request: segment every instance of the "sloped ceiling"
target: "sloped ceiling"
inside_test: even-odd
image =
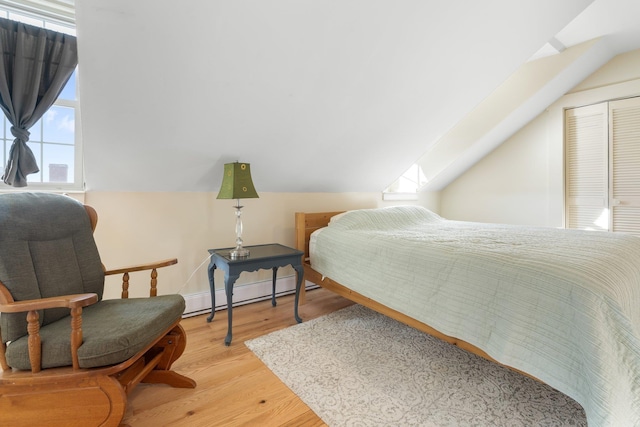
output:
[[[80,56],[79,72],[86,181],[87,189],[111,191],[216,191],[220,186],[223,164],[238,160],[250,163],[258,192],[318,192],[381,191],[495,90],[549,40],[581,13],[592,0],[486,0],[482,1],[398,0],[239,0],[235,1],[193,0],[181,3],[153,0],[92,0],[75,4]]]
[[[640,12],[640,3],[636,0],[597,0],[555,36],[551,42],[540,50],[467,115],[459,120],[453,128],[429,146],[428,150],[416,163],[421,166],[427,180],[421,191],[437,191],[444,188],[539,114],[547,107],[618,54],[640,48],[640,25],[636,22]],[[560,47],[560,51],[551,48],[551,44]]]
[[[482,101],[477,107],[463,118],[445,135],[429,147],[429,150],[416,162],[421,166],[427,182],[420,191],[440,191],[472,166],[506,140],[579,82],[606,63],[612,56],[611,50],[607,48],[603,39],[595,39],[567,49],[560,54],[542,58],[523,65],[489,96]]]

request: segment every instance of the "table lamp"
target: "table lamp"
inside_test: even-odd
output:
[[[236,199],[238,203],[234,207],[236,210],[236,247],[230,253],[230,259],[249,257],[250,251],[242,246],[242,227],[241,210],[243,206],[240,206],[240,199],[249,198],[257,198],[259,197],[254,187],[251,176],[249,163],[242,163],[237,162],[224,164],[224,175],[220,190],[217,199]]]

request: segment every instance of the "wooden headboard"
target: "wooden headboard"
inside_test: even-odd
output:
[[[339,211],[335,212],[325,212],[315,213],[295,212],[295,231],[296,249],[300,250],[304,252],[304,262],[308,264],[309,254],[309,243],[310,235],[315,231],[328,225],[329,222],[332,217],[343,212],[344,211]]]

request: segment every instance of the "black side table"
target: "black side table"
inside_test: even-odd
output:
[[[215,297],[214,274],[216,267],[224,271],[225,292],[227,300],[228,320],[228,330],[225,340],[225,345],[229,346],[232,339],[232,307],[233,285],[241,273],[255,271],[261,269],[273,269],[273,276],[272,305],[276,306],[275,292],[277,271],[279,267],[290,265],[294,268],[297,274],[297,279],[294,308],[294,317],[299,324],[302,320],[298,314],[298,308],[299,296],[304,273],[302,262],[303,252],[280,244],[265,244],[267,245],[246,246],[250,251],[250,256],[243,258],[231,259],[229,253],[233,248],[211,249],[207,251],[212,255],[208,268],[212,305],[211,315],[207,318],[207,322],[211,322],[215,313]]]

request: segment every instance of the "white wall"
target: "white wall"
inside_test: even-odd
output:
[[[207,274],[207,249],[235,246],[235,200],[216,200],[217,193],[207,192],[105,192],[89,191],[84,196],[84,202],[97,210],[99,218],[95,236],[102,260],[107,269],[111,269],[169,258],[177,257],[179,261],[177,265],[158,270],[159,294],[178,293],[185,295],[209,291],[209,284]],[[331,211],[378,207],[393,204],[382,200],[381,193],[269,193],[259,192],[260,198],[242,200],[243,210],[243,237],[245,245],[265,244],[275,242],[294,247],[294,213],[298,211],[312,212]],[[132,274],[130,292],[131,297],[148,295],[149,272]],[[271,279],[271,271],[262,271],[255,273],[243,274],[237,281],[238,285]],[[121,277],[108,277],[105,298],[119,297]],[[420,203],[437,211],[437,193],[421,197]],[[279,277],[295,274],[291,268],[279,270]],[[223,277],[219,270],[216,275],[216,288],[222,287]]]
[[[213,191],[220,182],[223,163],[239,160],[251,163],[254,177],[266,192],[380,192],[405,171],[432,143],[500,85],[508,76],[587,7],[593,0],[499,0],[474,2],[456,2],[365,0],[337,1],[258,0],[230,1],[194,0],[180,3],[154,0],[95,0],[75,2],[79,57],[79,81],[82,104],[82,126],[86,188],[96,191]]]
[[[460,220],[484,222],[549,225],[548,199],[549,187],[547,177],[549,173],[549,141],[546,135],[546,118],[544,114],[534,120],[510,139],[487,156],[441,192],[441,215],[446,218]]]
[[[440,212],[445,218],[472,221],[535,225],[558,227],[563,225],[563,140],[563,115],[566,108],[592,104],[618,98],[640,95],[640,49],[617,56],[549,107],[544,112],[442,191],[440,201]]]

